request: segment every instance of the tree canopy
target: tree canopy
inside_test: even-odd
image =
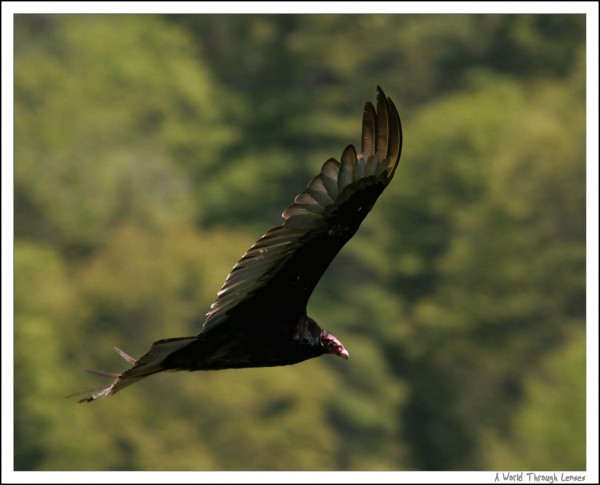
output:
[[[585,470],[585,16],[574,15],[331,15],[19,15],[15,17],[14,97],[15,470]],[[395,178],[351,242],[335,260],[312,296],[309,314],[343,340],[351,355],[349,362],[323,358],[290,367],[155,376],[107,400],[85,407],[63,396],[107,383],[82,372],[87,367],[120,370],[119,356],[109,354],[113,344],[138,357],[155,339],[196,334],[230,268],[257,237],[280,222],[280,215],[329,157],[339,157],[348,142],[360,146],[361,103],[373,97],[379,84],[398,106],[405,134],[403,154]]]

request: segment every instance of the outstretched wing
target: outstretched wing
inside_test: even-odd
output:
[[[310,181],[307,187],[282,214],[285,223],[268,231],[245,253],[229,274],[207,316],[203,331],[224,322],[236,308],[253,309],[263,312],[285,308],[287,312],[293,311],[304,312],[310,295],[329,264],[342,247],[353,235],[393,176],[399,160],[402,146],[402,136],[400,120],[394,104],[378,86],[376,112],[372,102],[365,103],[362,127],[362,151],[357,155],[354,146],[350,145],[343,151],[340,162],[334,159],[326,161],[319,174]]]

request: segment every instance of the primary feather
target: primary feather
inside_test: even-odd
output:
[[[147,353],[137,360],[118,349],[116,350],[132,366],[116,377],[111,385],[80,401],[90,401],[111,394],[149,375],[162,371],[185,370],[214,370],[232,368],[288,365],[329,353],[348,359],[348,353],[341,343],[306,314],[308,300],[320,278],[335,256],[356,231],[394,175],[401,154],[402,136],[400,120],[394,104],[378,86],[376,108],[368,101],[364,108],[360,154],[351,144],[344,150],[339,161],[331,158],[324,163],[319,174],[310,181],[307,187],[282,214],[283,223],[267,232],[243,255],[227,277],[208,313],[201,332],[197,336],[166,339],[155,342]]]

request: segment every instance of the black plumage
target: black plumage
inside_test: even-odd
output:
[[[376,110],[371,102],[365,103],[362,126],[362,142],[360,154],[351,144],[344,150],[340,161],[331,158],[323,165],[320,173],[310,181],[307,187],[283,213],[284,223],[268,231],[244,254],[227,277],[208,313],[202,331],[196,336],[159,340],[138,360],[117,349],[118,353],[132,366],[121,374],[101,373],[115,377],[111,385],[80,401],[88,402],[113,393],[156,372],[180,370],[216,370],[230,368],[276,366],[293,364],[328,353],[347,359],[349,354],[339,340],[306,315],[306,308],[310,295],[333,258],[353,235],[393,176],[399,160],[402,146],[402,134],[399,116],[393,103],[378,86]]]

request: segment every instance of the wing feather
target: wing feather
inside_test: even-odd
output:
[[[320,205],[327,206],[333,204],[335,200],[335,198],[330,197],[324,184],[323,180],[320,175],[313,178],[309,183],[306,192],[310,194]]]
[[[362,141],[361,152],[365,158],[369,158],[374,155],[375,147],[376,119],[376,115],[375,110],[371,102],[367,102],[364,107]]]
[[[336,160],[332,158],[327,160],[322,167],[320,177],[324,185],[329,196],[335,201],[338,195],[338,182],[337,182],[340,165],[340,163]]]
[[[341,192],[345,187],[353,182],[353,168],[356,163],[357,155],[356,157],[356,152],[353,146],[349,145],[344,151],[341,158],[341,165],[340,170],[338,176],[338,191]]]
[[[253,315],[248,315],[248,307],[264,313],[283,307],[295,306],[299,309],[305,308],[309,297],[329,263],[356,231],[379,196],[392,178],[400,157],[402,142],[400,119],[393,103],[378,86],[376,112],[372,103],[366,102],[363,114],[361,151],[358,155],[351,144],[343,151],[340,162],[332,158],[324,163],[319,174],[310,181],[307,187],[282,214],[284,223],[268,231],[245,253],[229,274],[206,318],[204,332],[226,321],[238,307],[244,306],[245,315],[251,320]]]
[[[376,122],[376,148],[375,152],[379,154],[383,160],[387,157],[389,143],[390,139],[389,132],[389,122],[388,103],[389,103],[380,87],[378,86]]]

